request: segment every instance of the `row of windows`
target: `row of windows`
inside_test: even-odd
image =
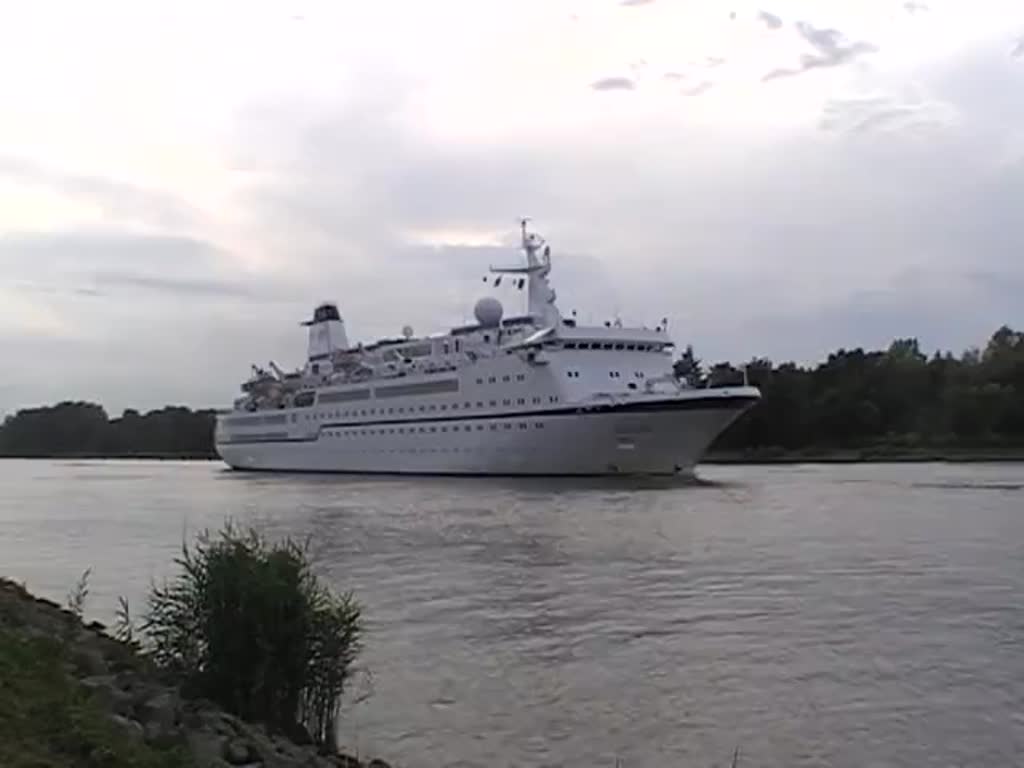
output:
[[[579,378],[580,375],[579,371],[567,371],[567,378]],[[610,371],[609,374],[610,378],[616,379],[621,378],[621,373],[618,371]],[[634,378],[641,379],[645,378],[645,373],[638,371],[634,371]]]
[[[526,377],[525,374],[518,374],[514,377],[516,381],[525,381]],[[501,377],[501,381],[507,383],[512,381],[512,377],[509,375],[505,375]],[[491,376],[487,378],[487,383],[493,384],[497,382],[497,376]],[[486,381],[482,378],[477,378],[475,382],[479,385],[483,385]]]
[[[328,430],[320,434],[326,437],[348,439],[371,436],[444,433],[451,432],[455,433],[460,432],[511,430],[515,428],[527,431],[530,427],[529,422],[522,421],[514,423],[506,421],[502,422],[479,423],[474,425],[384,427],[368,429],[356,429]],[[544,429],[544,422],[533,422],[533,429]]]
[[[449,404],[436,404],[402,407],[339,410],[308,414],[304,417],[307,421],[328,420],[350,417],[397,415],[443,411],[473,410],[474,404],[468,401],[461,405],[457,403]],[[527,398],[506,398],[501,401],[501,406],[527,405]],[[476,401],[475,408],[498,407],[498,400],[488,400],[486,407],[484,401]],[[529,402],[534,405],[540,405],[544,404],[544,398],[539,396],[533,396]],[[559,402],[559,396],[547,396],[547,402],[553,404]]]
[[[563,345],[565,349],[580,349],[628,351],[651,351],[660,350],[660,345],[646,344],[636,344],[614,343],[607,342],[601,343],[596,342],[592,343],[584,342],[567,342]]]

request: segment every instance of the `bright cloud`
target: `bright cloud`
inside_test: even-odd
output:
[[[957,348],[980,341],[1000,322],[1019,324],[1024,234],[1016,208],[1024,187],[1024,58],[1014,56],[1024,35],[1024,7],[1012,2],[908,3],[887,0],[706,3],[600,0],[305,2],[150,2],[102,0],[82,5],[44,0],[5,9],[0,48],[0,342],[13,371],[0,394],[0,411],[62,397],[94,397],[113,407],[226,403],[252,362],[298,363],[304,345],[298,322],[317,300],[336,298],[356,338],[391,335],[408,322],[424,333],[467,319],[488,264],[506,258],[519,215],[531,215],[553,244],[559,297],[583,318],[650,322],[667,315],[679,343],[692,342],[704,358],[814,359],[837,346],[884,344],[893,335],[918,334],[926,345]],[[516,307],[514,290],[500,297]]]

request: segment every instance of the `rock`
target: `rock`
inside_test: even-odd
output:
[[[116,714],[112,714],[108,717],[113,723],[126,732],[130,736],[140,741],[144,739],[144,730],[142,725],[135,720]]]
[[[168,728],[162,724],[156,721],[149,721],[144,724],[143,728],[144,738],[147,743],[158,748],[169,748],[179,743],[181,738],[181,732],[177,727],[173,727]]]
[[[89,693],[100,706],[118,715],[129,716],[133,715],[132,697],[118,687],[114,678],[108,675],[100,675],[83,678],[80,683]]]
[[[332,758],[338,768],[363,768],[363,767],[359,760],[347,754],[339,753]]]
[[[232,765],[239,766],[254,762],[257,756],[251,745],[247,742],[239,738],[235,738],[224,743],[222,754],[225,760]]]
[[[228,765],[221,757],[224,740],[218,736],[205,731],[198,730],[186,732],[186,742],[193,761],[198,768],[223,768]]]
[[[382,760],[378,758],[373,758],[368,765],[368,768],[390,768],[389,764]]]
[[[98,649],[87,644],[82,644],[74,648],[71,655],[72,662],[76,671],[87,676],[106,676],[110,670],[103,655]]]
[[[172,730],[179,720],[179,711],[180,707],[178,697],[173,692],[163,691],[147,699],[141,704],[135,707],[140,720],[147,725],[152,724],[165,732]]]

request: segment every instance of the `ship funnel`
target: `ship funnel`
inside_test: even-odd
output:
[[[337,350],[344,350],[348,348],[348,342],[344,324],[341,318],[336,305],[332,303],[323,303],[314,310],[313,318],[303,323],[308,329],[308,361],[313,362],[324,360],[329,360],[333,352]]]

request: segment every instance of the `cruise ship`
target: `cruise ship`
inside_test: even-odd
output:
[[[352,345],[336,304],[323,302],[303,324],[308,327],[308,353],[303,367],[287,373],[271,362],[268,370],[256,365],[232,408],[217,415],[215,448],[225,463],[238,470],[476,475],[689,475],[716,436],[761,397],[758,389],[747,384],[731,387],[692,386],[673,375],[674,346],[665,321],[655,327],[625,327],[617,320],[589,327],[561,314],[549,278],[552,268],[551,247],[521,221],[522,256],[518,264],[488,267],[496,286],[503,278],[525,293],[526,313],[505,318],[502,304],[492,296],[482,297],[473,308],[476,322],[431,336],[416,337],[407,325],[399,337]]]

